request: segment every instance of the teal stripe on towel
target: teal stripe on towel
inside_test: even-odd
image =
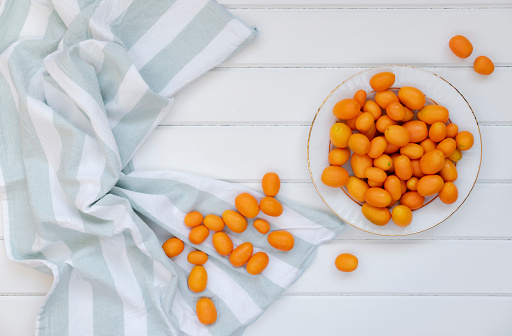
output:
[[[122,42],[125,48],[128,50],[147,32],[176,1],[146,0],[134,0],[129,7],[112,25],[112,31]]]
[[[209,2],[199,13],[181,32],[175,39],[140,70],[140,73],[153,91],[158,92],[162,90],[169,81],[168,78],[172,78],[180,71],[217,36],[231,19],[231,16],[220,11],[217,5],[213,2]],[[163,69],[168,76],[158,76]],[[205,28],[204,22],[209,22],[208,28]],[[166,64],[165,68],[162,67]]]
[[[114,43],[108,43],[103,49],[104,59],[102,68],[97,74],[103,100],[103,104],[108,104],[115,97],[122,82],[132,64],[126,55],[126,50],[118,44]]]
[[[68,312],[69,300],[68,302],[69,281],[70,275],[73,269],[73,268],[66,264],[62,264],[59,273],[59,281],[56,285],[54,292],[55,294],[48,297],[45,303],[45,307],[62,307],[58,310],[52,309],[43,309],[39,319],[39,336],[64,336],[69,335]],[[49,321],[59,321],[59,324],[50,324]]]
[[[5,49],[16,41],[25,23],[27,15],[29,13],[31,1],[29,0],[8,1],[4,0],[5,4],[1,4],[6,7],[0,14],[0,27],[2,27],[2,35],[0,39],[0,53],[2,53]],[[18,18],[13,21],[13,17]]]
[[[135,150],[139,145],[142,139],[138,134],[145,135],[156,126],[155,122],[161,111],[165,107],[170,104],[169,99],[159,96],[148,90],[142,97],[130,112],[126,114],[112,130],[114,135],[118,139],[124,139],[124,141],[119,141],[118,149],[121,156],[123,167],[130,160]]]

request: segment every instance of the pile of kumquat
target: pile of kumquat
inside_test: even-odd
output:
[[[226,226],[233,233],[242,233],[248,228],[248,219],[254,219],[252,224],[257,231],[262,234],[267,234],[267,240],[270,246],[281,251],[291,251],[294,246],[294,236],[286,230],[275,230],[269,233],[271,228],[270,223],[261,218],[256,218],[260,212],[272,217],[279,217],[283,212],[283,206],[275,197],[280,189],[280,178],[276,173],[270,172],[264,175],[262,179],[262,188],[265,196],[258,202],[254,196],[248,193],[241,193],[234,200],[236,210],[228,209],[223,212],[221,216],[213,214],[204,215],[198,211],[192,211],[184,216],[184,225],[190,228],[189,235],[189,242],[196,245],[203,243],[208,237],[211,231],[213,232],[212,243],[215,250],[220,256],[228,258],[229,262],[236,268],[245,266],[246,271],[253,276],[262,273],[269,264],[268,254],[262,251],[253,253],[253,245],[249,242],[243,242],[235,248],[232,239],[224,230]],[[188,286],[191,291],[197,293],[205,291],[208,280],[208,275],[204,265],[208,260],[208,256],[205,252],[197,250],[189,253],[187,257],[188,262],[194,265],[188,277]],[[196,304],[196,313],[200,322],[206,325],[214,323],[217,318],[217,312],[213,301],[209,298],[200,298]],[[184,251],[184,242],[176,237],[167,240],[161,247],[169,258],[176,257]]]
[[[391,90],[396,76],[390,72],[381,72],[370,78],[370,86],[376,91],[374,100],[368,99],[365,90],[358,90],[352,98],[343,99],[334,105],[333,113],[339,120],[330,128],[331,149],[328,155],[329,166],[324,169],[321,178],[325,185],[335,188],[345,187],[352,198],[362,204],[362,213],[371,222],[380,226],[385,225],[392,219],[397,226],[406,227],[412,222],[412,211],[423,206],[426,197],[438,195],[441,201],[446,204],[453,204],[458,199],[458,190],[455,184],[458,174],[455,164],[462,158],[462,153],[473,146],[474,138],[470,132],[458,129],[456,124],[449,122],[449,110],[441,105],[426,105],[426,97],[418,88],[406,86]],[[350,177],[347,170],[341,166],[349,162],[354,175]]]

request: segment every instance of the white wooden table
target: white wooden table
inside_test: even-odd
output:
[[[258,27],[261,35],[250,46],[179,93],[173,111],[139,152],[138,161],[141,168],[171,169],[196,173],[257,188],[261,176],[268,171],[277,171],[283,179],[281,196],[327,211],[310,180],[306,157],[307,136],[313,116],[326,95],[343,80],[367,67],[390,64],[407,64],[426,68],[446,78],[465,96],[479,120],[483,142],[483,161],[478,181],[471,195],[458,212],[440,225],[420,234],[399,238],[386,238],[365,233],[349,226],[333,241],[320,247],[312,263],[303,276],[246,331],[247,336],[269,335],[512,335],[512,102],[512,2],[501,0],[415,0],[404,4],[405,0],[226,0],[219,1],[248,23]],[[6,258],[3,234],[0,226],[0,335],[32,335],[39,307],[51,285],[52,278],[13,263]],[[449,51],[448,40],[455,34],[465,34],[475,46],[471,59],[459,60]],[[351,252],[359,258],[359,267],[355,272],[344,274],[334,269],[333,260],[341,252]],[[495,62],[496,71],[486,78],[473,72],[472,60],[479,55],[487,55]]]

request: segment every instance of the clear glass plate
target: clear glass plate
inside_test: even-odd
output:
[[[332,91],[324,101],[318,110],[312,123],[309,135],[307,152],[310,175],[317,191],[327,206],[340,218],[349,224],[364,231],[380,235],[396,236],[413,234],[424,231],[437,225],[455,213],[468,197],[476,182],[480,169],[482,154],[482,145],[480,129],[476,117],[468,103],[456,88],[439,76],[433,73],[422,69],[409,66],[394,65],[368,69],[348,78]],[[427,103],[436,103],[446,107],[450,113],[450,121],[458,125],[460,131],[464,130],[469,131],[473,134],[475,140],[473,146],[470,150],[463,152],[463,157],[457,164],[458,177],[455,183],[459,192],[458,200],[452,204],[443,204],[438,197],[426,199],[427,204],[419,209],[413,211],[413,222],[405,228],[397,226],[391,221],[384,226],[378,226],[368,221],[361,212],[361,205],[349,197],[345,188],[332,188],[325,185],[321,182],[321,175],[325,167],[329,166],[328,155],[330,148],[329,129],[338,120],[332,113],[333,107],[337,102],[345,98],[352,98],[356,91],[362,89],[366,91],[371,98],[373,90],[369,84],[370,78],[374,75],[383,71],[393,72],[397,78],[392,88],[399,88],[405,86],[412,86],[421,90],[427,96]],[[351,173],[350,162],[343,166]]]

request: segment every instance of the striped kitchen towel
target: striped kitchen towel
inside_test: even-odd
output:
[[[318,245],[333,238],[344,225],[333,216],[285,202],[284,215],[271,221],[273,230],[285,228],[295,236],[296,244],[292,252],[280,252],[269,247],[265,237],[251,228],[238,235],[226,229],[236,245],[248,240],[271,257],[269,266],[260,276],[249,275],[244,268],[235,268],[212,248],[211,236],[201,245],[191,245],[183,218],[191,210],[217,214],[234,207],[235,195],[249,191],[259,199],[261,195],[242,186],[183,173],[164,171],[140,171],[131,169],[132,156],[172,107],[174,93],[241,48],[256,35],[255,29],[243,23],[214,1],[206,0],[2,0],[0,7],[0,193],[6,250],[9,258],[54,276],[53,285],[44,302],[36,323],[36,335],[238,335],[299,276],[310,261]],[[201,249],[210,256],[205,266],[209,276],[207,290],[194,294],[187,288],[187,275],[192,266],[186,261],[186,252]],[[206,327],[196,319],[195,304],[200,297],[210,297],[218,309],[218,320]],[[173,235],[186,243],[185,253],[170,260],[160,246]]]

